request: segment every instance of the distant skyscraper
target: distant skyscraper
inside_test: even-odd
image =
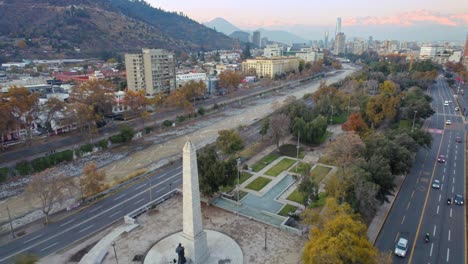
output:
[[[341,29],[341,21],[342,23],[341,17],[338,17],[337,20],[336,28],[335,33],[335,35],[337,35],[342,32]]]
[[[252,42],[259,47],[261,47],[261,36],[260,31],[254,31],[253,33]]]
[[[346,39],[345,34],[341,32],[336,35],[334,49],[334,55],[337,55],[345,53],[345,49]]]
[[[327,30],[325,33],[324,44],[324,48],[327,49],[328,49],[328,43],[329,33]]]
[[[373,38],[372,36],[369,36],[368,43],[368,47],[369,49],[373,49],[373,41],[374,43]]]

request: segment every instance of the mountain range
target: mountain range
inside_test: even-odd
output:
[[[144,47],[155,48],[164,48],[177,51],[188,51],[222,49],[229,49],[233,47],[232,39],[189,18],[182,13],[168,12],[152,7],[143,0],[1,0],[0,5],[0,53],[9,58],[36,58],[98,56],[103,53],[117,53],[137,51]]]
[[[259,28],[260,34],[262,38],[265,37],[271,41],[278,42],[286,44],[299,43],[308,43],[309,41],[305,38],[296,35],[290,32],[283,30],[273,30],[269,29]],[[236,31],[241,31],[246,32],[252,34],[253,31],[241,29],[231,23],[225,19],[218,17],[208,22],[204,23],[204,25],[217,31],[229,35]]]

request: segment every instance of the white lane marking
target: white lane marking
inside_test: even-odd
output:
[[[145,200],[144,198],[142,199],[141,199],[134,203],[135,205],[140,203],[141,202]]]
[[[441,194],[439,194],[439,203],[441,200]]]
[[[453,185],[455,182],[455,178],[453,178]]]
[[[47,247],[40,250],[40,251],[44,251],[58,244],[58,242],[55,243]]]
[[[436,225],[434,225],[433,235],[435,238],[436,229]]]
[[[129,198],[93,216],[87,219],[82,222],[75,224],[75,225],[53,235],[40,242],[38,242],[34,244],[23,248],[1,259],[0,258],[0,262],[7,260],[14,256],[22,253],[29,250],[34,247],[38,246],[38,245],[48,241],[74,229],[99,217],[104,214],[129,201],[136,197],[141,195],[145,193],[141,192],[136,194]],[[160,186],[168,181],[170,181],[179,175],[183,172],[179,172],[168,178],[153,186],[151,188],[155,188]],[[178,179],[178,180],[174,182],[181,181],[181,179]]]
[[[431,257],[432,256],[433,248],[433,243],[431,243],[430,256]]]
[[[442,192],[443,188],[443,184],[441,184],[441,187],[440,189]]]
[[[25,241],[24,244],[25,244],[40,237],[43,235],[39,235],[35,237]]]
[[[450,249],[448,247],[447,249],[447,253],[446,262],[449,262]]]
[[[93,212],[98,210],[103,207],[101,206],[103,205],[99,206],[90,211],[91,212]]]
[[[60,227],[62,227],[76,220],[74,219],[71,220],[61,224]]]
[[[90,226],[83,229],[77,232],[80,233],[93,227],[95,225],[90,225]]]
[[[123,194],[119,196],[114,199],[114,201],[118,200],[126,196],[124,195],[126,194]]]
[[[449,230],[448,235],[448,241],[452,240],[450,239],[451,237],[451,230]]]
[[[120,210],[108,216],[111,217],[112,217],[122,212],[120,211],[122,210]]]
[[[450,217],[452,217],[452,207],[450,210]]]
[[[438,204],[436,214],[440,213],[439,212],[439,206]]]
[[[445,177],[445,175],[443,175],[442,181],[444,181]]]
[[[454,193],[454,186],[452,186],[452,193]]]
[[[136,188],[136,190],[140,189],[146,186],[146,184],[144,184]]]
[[[456,163],[454,163],[454,167],[456,167]]]
[[[444,167],[444,174],[446,171],[446,167]]]
[[[455,161],[457,158],[457,156],[455,156]]]

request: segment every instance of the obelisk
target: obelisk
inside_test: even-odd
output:
[[[203,229],[202,220],[200,198],[199,183],[196,150],[190,140],[186,142],[186,143],[183,149],[183,236],[193,249],[192,255],[188,257],[196,264],[201,264],[205,263],[209,255],[207,243],[207,236]]]

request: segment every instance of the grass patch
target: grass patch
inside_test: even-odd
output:
[[[288,200],[302,204],[303,204],[304,200],[304,196],[297,188],[287,197],[287,201]]]
[[[288,204],[286,204],[281,210],[278,214],[282,216],[289,216],[287,215],[291,212],[295,212],[296,211],[298,207]]]
[[[313,178],[314,177],[316,181],[316,182],[320,183],[326,175],[330,172],[331,168],[322,166],[321,165],[316,165],[313,170],[312,168],[311,174]]]
[[[311,208],[323,207],[325,204],[326,197],[326,193],[320,193],[318,194],[318,198],[317,200],[312,202],[309,206]]]
[[[249,159],[251,158],[263,148],[261,142],[254,142],[256,143],[252,144],[240,151],[238,155],[248,160]]]
[[[333,124],[342,124],[346,122],[348,118],[347,114],[345,113],[341,113],[343,114],[333,116],[332,119]]]
[[[246,186],[247,189],[256,190],[254,191],[259,191],[268,184],[271,180],[267,178],[261,177],[259,177]]]
[[[405,129],[407,130],[411,129],[412,125],[412,122],[409,120],[400,120],[399,124],[399,128],[401,129]]]
[[[264,157],[253,165],[252,168],[252,169],[254,172],[258,172],[269,164],[274,161],[278,158],[280,157],[280,155],[274,152],[273,152],[268,155]]]
[[[297,145],[289,144],[284,144],[286,145],[282,145],[279,147],[279,151],[282,156],[286,156],[294,158],[298,157],[297,156]],[[305,152],[304,154],[304,150],[301,146],[299,149],[299,159],[300,159],[304,158]]]
[[[251,177],[253,176],[253,174],[246,172],[241,172],[240,179],[240,184],[241,184],[247,180]]]
[[[233,191],[234,190],[237,183],[237,179],[236,178],[235,185],[225,186],[221,186],[220,188],[220,192],[227,193],[229,193]],[[253,176],[253,174],[245,172],[241,172],[240,179],[240,184],[241,184],[247,180],[251,177]]]
[[[277,176],[282,172],[286,170],[294,164],[297,161],[292,159],[286,158],[282,159],[282,160],[267,171],[265,173],[266,175],[273,176]]]
[[[291,171],[290,172],[301,174],[305,171],[306,168],[310,168],[310,165],[307,163],[301,162],[295,166],[289,170]]]

